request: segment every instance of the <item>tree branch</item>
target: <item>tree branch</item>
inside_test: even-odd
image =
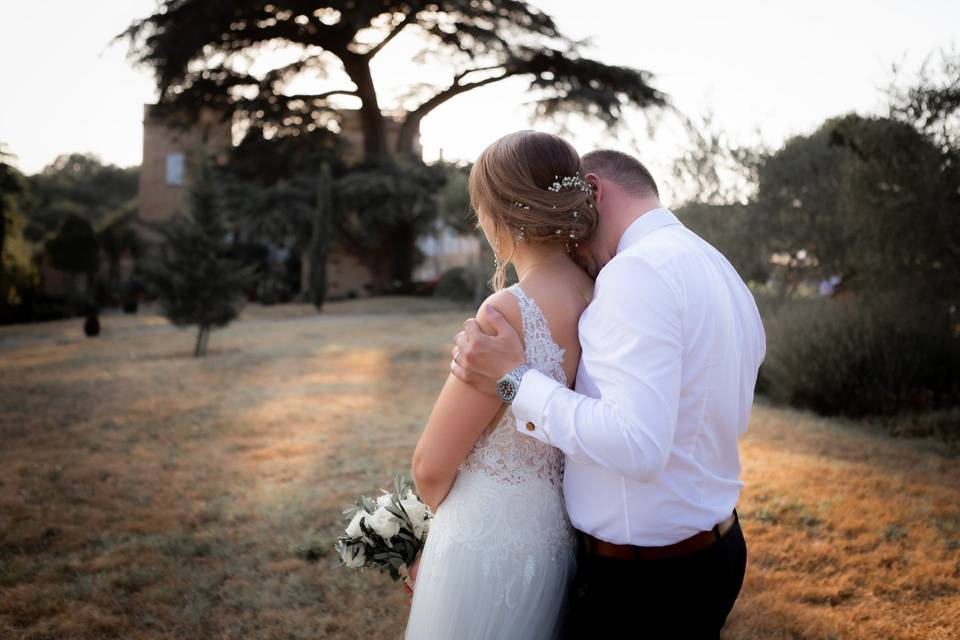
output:
[[[439,105],[458,95],[479,87],[494,83],[516,74],[517,70],[510,70],[501,65],[477,68],[464,71],[455,76],[452,84],[447,88],[439,92],[409,113],[408,120],[420,120]],[[482,71],[494,70],[502,68],[503,74],[464,84],[460,84],[460,80],[472,73]]]
[[[408,113],[400,129],[396,145],[397,151],[402,154],[412,154],[414,141],[419,130],[419,122],[431,111],[451,98],[476,88],[497,82],[511,76],[519,74],[520,70],[502,65],[470,69],[457,74],[449,87],[439,92],[416,108]],[[502,69],[504,73],[461,85],[460,80],[473,72],[494,70]]]
[[[343,95],[358,96],[357,90],[333,90],[316,94],[308,94],[282,95],[280,96],[287,100],[302,100],[306,101],[311,100],[324,100],[335,95]]]
[[[409,24],[406,13],[398,24],[386,35],[382,41],[363,54],[364,58],[371,59],[376,55]]]
[[[453,85],[459,85],[460,80],[461,80],[468,75],[477,72],[501,69],[505,68],[503,64],[498,64],[490,66],[475,68],[466,70],[456,75],[453,80]]]

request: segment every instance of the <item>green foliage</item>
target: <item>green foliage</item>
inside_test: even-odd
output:
[[[207,160],[201,160],[195,167],[189,185],[187,215],[180,214],[161,228],[165,241],[159,248],[159,255],[151,257],[139,265],[149,292],[159,299],[165,316],[177,326],[198,325],[199,330],[194,356],[205,354],[208,335],[212,328],[225,326],[238,316],[241,295],[255,280],[255,266],[242,265],[228,257],[231,247],[227,240],[229,233],[212,170]]]
[[[470,166],[463,166],[455,164],[438,164],[439,169],[443,171],[445,179],[443,186],[439,192],[438,212],[440,221],[445,225],[459,234],[466,235],[478,233],[476,226],[476,218],[471,209],[468,184]]]
[[[231,148],[226,169],[232,177],[244,182],[250,182],[266,187],[276,184],[299,174],[315,175],[316,168],[323,162],[329,163],[336,173],[340,169],[339,159],[344,150],[341,138],[331,131],[324,129],[309,131],[297,131],[295,135],[273,135],[268,137],[262,127],[251,127],[236,146]]]
[[[454,267],[447,270],[442,274],[433,291],[433,295],[438,297],[465,302],[472,301],[474,297],[475,282],[468,270],[463,267]]]
[[[338,212],[332,188],[334,175],[344,170],[337,156],[340,151],[338,137],[332,131],[320,130],[292,135],[266,137],[262,128],[250,128],[238,146],[230,150],[228,163],[219,176],[223,186],[226,205],[231,214],[231,220],[242,242],[260,245],[266,251],[265,243],[289,248],[301,261],[299,288],[284,277],[281,286],[297,288],[304,299],[311,299],[319,309],[325,297],[325,275],[326,257],[332,237],[334,220]],[[317,176],[322,172],[330,173],[329,177]],[[326,203],[318,206],[318,197]]]
[[[366,162],[352,169],[337,181],[336,188],[341,211],[338,221],[338,230],[358,252],[372,270],[380,292],[398,290],[409,287],[412,270],[418,258],[413,247],[414,240],[436,220],[438,212],[437,194],[445,179],[443,170],[412,159],[401,161],[379,159]]]
[[[343,229],[359,246],[376,247],[391,238],[393,228],[409,225],[419,231],[425,230],[438,214],[436,194],[446,178],[441,170],[418,161],[406,161],[398,162],[381,160],[368,162],[350,171],[337,182],[339,199],[347,213],[343,221]]]
[[[689,142],[686,149],[673,161],[671,189],[676,199],[686,204],[713,205],[717,206],[745,204],[756,195],[757,173],[769,151],[761,146],[736,145],[714,124],[712,114],[708,113],[695,119],[683,118]]]
[[[17,208],[16,199],[25,192],[25,182],[21,173],[4,159],[11,156],[3,150],[4,145],[0,142],[0,258],[1,260],[5,247],[6,230],[11,221],[11,217]],[[0,273],[2,273],[2,262],[0,262]]]
[[[761,238],[750,214],[748,199],[755,196],[757,171],[763,160],[765,151],[762,147],[735,146],[714,124],[709,113],[697,119],[685,119],[685,125],[689,141],[687,149],[673,162],[671,191],[683,202],[676,210],[677,215],[685,225],[723,253],[746,281],[766,282],[770,274],[769,256],[764,253]]]
[[[689,202],[679,207],[675,212],[684,225],[706,240],[727,258],[746,282],[765,282],[771,273],[769,261],[760,248],[760,239],[749,215],[748,207],[740,204],[711,204],[699,202]]]
[[[215,108],[253,132],[254,138],[290,140],[360,125],[364,162],[374,162],[390,157],[415,157],[421,119],[454,97],[507,78],[521,77],[528,81],[534,114],[555,119],[572,112],[603,122],[612,132],[622,125],[626,108],[657,109],[667,105],[666,96],[652,86],[651,73],[628,67],[605,64],[582,55],[582,44],[561,33],[551,17],[525,1],[481,2],[458,0],[435,3],[371,0],[303,3],[285,0],[265,4],[259,1],[163,0],[154,14],[133,24],[116,38],[129,42],[131,60],[155,71],[161,102],[186,123],[202,108]],[[341,228],[358,255],[372,254],[374,277],[379,290],[408,289],[416,259],[415,238],[431,205],[422,192],[424,171],[365,166],[341,184],[345,191],[363,201],[344,208],[361,214]],[[372,61],[402,30],[417,34],[423,47],[415,61],[450,68],[450,80],[437,86],[416,82],[396,104],[384,105],[371,72]],[[296,61],[253,75],[244,61],[283,44],[303,52]],[[315,94],[298,93],[290,86],[307,77],[330,75],[339,71],[349,79],[347,86]],[[356,121],[345,122],[348,111],[335,101],[347,95],[360,103]],[[398,134],[388,143],[387,120],[400,124]],[[397,183],[398,176],[412,178],[410,189]]]
[[[774,399],[825,414],[843,414],[851,417],[907,411],[922,411],[952,406],[960,402],[960,337],[956,318],[949,318],[943,307],[933,309],[905,304],[898,298],[884,298],[867,303],[862,300],[840,299],[813,299],[789,301],[764,318],[768,347],[761,373],[760,387]]]
[[[941,50],[939,57],[939,66],[932,65],[928,58],[914,79],[896,78],[888,90],[891,117],[910,124],[940,145],[944,153],[956,161],[960,152],[960,51],[949,52]],[[899,75],[902,70],[894,68]]]
[[[12,156],[4,151],[4,145],[0,142],[0,318],[7,316],[6,308],[18,306],[22,302],[20,291],[30,280],[29,275],[25,272],[29,267],[18,263],[15,255],[11,255],[8,266],[7,239],[22,220],[19,203],[26,189],[26,183],[21,173],[5,160]]]
[[[99,266],[100,248],[96,235],[90,223],[85,219],[73,214],[68,214],[53,237],[49,238],[45,244],[45,249],[51,259],[54,268],[70,273],[89,274],[95,273]]]
[[[944,167],[939,148],[908,124],[884,118],[867,118],[851,115],[828,121],[813,134],[794,138],[765,160],[759,171],[759,191],[751,216],[763,241],[763,253],[785,255],[789,267],[815,278],[843,275],[846,285],[860,292],[899,289],[935,299],[947,291],[960,291],[960,217],[960,196],[957,192],[960,166]]]
[[[690,201],[677,209],[684,223],[722,251],[746,279],[762,283],[755,294],[767,329],[768,351],[756,388],[774,399],[823,413],[855,416],[924,411],[948,412],[960,403],[960,325],[956,316],[960,278],[960,159],[957,147],[959,61],[947,58],[939,75],[921,75],[916,84],[892,91],[891,118],[851,115],[830,119],[809,135],[795,136],[774,152],[738,149],[706,124],[691,150],[679,160],[674,171]],[[837,298],[803,299],[804,286],[832,276],[842,276],[842,289]],[[752,190],[739,188],[745,179]]]
[[[84,219],[97,228],[135,201],[138,191],[139,167],[123,168],[104,164],[95,156],[87,154],[70,154],[61,156],[39,173],[28,177],[29,198],[26,207],[31,223],[26,233],[34,242],[57,228],[70,213]]]
[[[164,0],[153,15],[135,22],[116,38],[128,40],[132,61],[155,70],[162,101],[192,110],[204,105],[216,106],[255,126],[268,126],[280,135],[326,128],[342,116],[329,99],[347,94],[361,99],[365,150],[369,156],[387,153],[384,121],[370,69],[371,60],[398,34],[406,29],[419,35],[424,47],[416,59],[425,64],[450,66],[452,80],[441,87],[418,86],[411,91],[420,104],[401,115],[403,124],[395,152],[411,154],[420,120],[445,101],[473,89],[516,76],[527,78],[537,113],[544,117],[577,111],[615,128],[621,126],[624,106],[653,107],[665,105],[665,96],[650,85],[652,75],[645,71],[600,63],[581,55],[582,44],[561,33],[550,16],[525,1],[481,2],[458,0],[434,3],[371,0],[304,3],[282,0],[267,4],[257,1]],[[254,77],[239,61],[279,42],[303,48],[305,54],[296,61]],[[285,89],[303,75],[326,74],[340,66],[355,86],[318,94],[298,94]],[[370,44],[370,33],[379,33],[381,38]]]

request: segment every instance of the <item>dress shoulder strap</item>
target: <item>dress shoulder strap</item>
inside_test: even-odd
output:
[[[566,375],[562,365],[562,361],[565,350],[554,341],[547,321],[541,309],[529,295],[517,283],[505,289],[517,298],[521,313],[521,319],[525,352],[532,367],[552,377],[565,385],[567,384]]]

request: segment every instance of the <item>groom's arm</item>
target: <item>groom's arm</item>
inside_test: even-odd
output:
[[[678,414],[681,378],[682,342],[682,300],[678,283],[668,281],[666,274],[639,257],[623,256],[612,263],[598,284],[599,291],[587,323],[581,328],[582,366],[599,393],[597,399],[573,391],[537,371],[527,372],[522,381],[512,407],[520,432],[557,447],[574,459],[596,464],[638,481],[650,481],[665,467],[672,447]]]
[[[681,341],[683,300],[678,283],[668,281],[668,276],[639,257],[624,256],[609,265],[598,281],[597,296],[590,309],[590,323],[581,326],[582,366],[599,391],[599,397],[593,398],[571,390],[537,371],[530,371],[524,375],[512,407],[518,431],[561,449],[573,459],[596,464],[638,481],[651,481],[666,465],[673,443],[679,404],[682,348]]]

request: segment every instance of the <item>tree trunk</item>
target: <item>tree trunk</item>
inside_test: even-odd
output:
[[[309,265],[309,284],[311,301],[318,310],[322,309],[327,293],[327,274],[326,265],[329,249],[332,226],[333,205],[332,194],[332,173],[328,163],[322,162],[320,168],[317,187],[317,197],[307,258]]]
[[[395,225],[391,234],[390,255],[391,261],[390,266],[391,288],[404,293],[410,293],[412,288],[412,273],[415,265],[416,243],[416,236],[413,224],[406,222],[402,222]]]
[[[210,330],[208,325],[200,325],[195,344],[194,357],[199,357],[206,354],[207,337]]]
[[[380,108],[369,65],[369,60],[360,56],[343,58],[345,70],[357,87],[357,94],[361,100],[361,122],[363,134],[365,159],[387,157],[389,153],[386,137],[385,120]],[[408,292],[411,288],[416,249],[416,235],[412,223],[400,223],[391,227],[391,242],[382,249],[387,262],[383,269],[376,269],[373,275],[376,286],[382,291],[401,291]],[[396,149],[397,155],[414,156],[413,146],[418,132],[420,117],[408,117],[401,128]],[[314,281],[319,277],[314,273]]]
[[[300,300],[304,302],[308,302],[312,300],[311,281],[311,255],[308,241],[308,246],[302,248],[301,252],[300,269]]]
[[[120,285],[120,272],[119,255],[109,257],[108,270],[107,299],[107,304],[110,304],[114,300],[113,296],[119,291]]]
[[[414,151],[414,147],[419,131],[419,126],[422,119],[418,116],[414,116],[409,114],[401,126],[395,148],[396,153],[401,156],[408,156],[413,157],[417,155]]]
[[[384,118],[379,106],[376,92],[369,65],[369,60],[361,56],[346,56],[342,58],[346,72],[357,87],[357,94],[361,101],[360,117],[363,136],[364,154],[367,159],[388,155]]]

